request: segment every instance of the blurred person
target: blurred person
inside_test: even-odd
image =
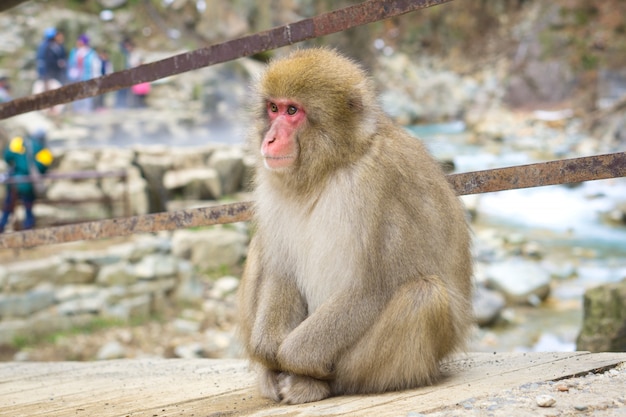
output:
[[[89,39],[87,35],[81,33],[76,42],[76,47],[71,50],[69,56],[67,65],[68,67],[68,82],[74,82],[85,81],[100,76],[100,61],[95,50],[89,46]],[[76,112],[89,112],[93,110],[94,97],[89,97],[84,99],[78,100],[73,102],[73,107]]]
[[[143,82],[145,83],[136,84],[131,87],[132,98],[131,102],[131,106],[138,108],[143,108],[147,107],[146,99],[151,90],[151,82]],[[143,60],[139,60],[136,65],[139,65],[143,64]]]
[[[67,54],[64,42],[65,40],[63,32],[57,30],[53,38],[48,44],[45,55],[45,77],[48,79],[52,79],[57,81],[61,84],[66,84],[67,64]]]
[[[134,47],[134,43],[129,38],[125,38],[119,45],[119,49],[112,54],[111,59],[114,71],[120,71],[128,69],[132,67],[131,56],[133,55]],[[131,93],[131,88],[124,88],[116,91],[115,108],[126,108],[130,107]]]
[[[12,139],[4,151],[3,157],[9,167],[9,178],[36,177],[46,172],[53,160],[52,154],[46,146],[46,136],[44,131],[40,130],[23,138],[19,136]],[[35,224],[35,217],[33,211],[34,202],[36,197],[36,186],[31,182],[21,182],[13,184],[7,184],[6,196],[2,208],[2,215],[0,219],[0,233],[3,233],[19,197],[23,204],[25,211],[25,218],[23,224],[25,230],[33,228]]]
[[[109,55],[107,50],[103,48],[99,48],[97,53],[100,63],[100,69],[99,76],[109,74],[113,72],[113,68],[110,60]],[[102,94],[94,98],[94,105],[96,110],[100,109],[104,109],[106,106],[105,100],[106,94]]]
[[[40,43],[37,48],[36,55],[36,61],[37,75],[39,80],[46,80],[46,53],[49,45],[53,40],[57,32],[55,27],[50,27],[45,29],[42,41]]]
[[[7,102],[12,100],[12,97],[10,93],[10,86],[9,82],[8,77],[4,75],[0,75],[0,103],[2,103]]]
[[[62,31],[54,30],[54,35],[48,42],[44,54],[44,69],[43,73],[38,80],[36,80],[33,86],[32,93],[37,94],[47,91],[59,88],[66,82],[67,53],[64,44],[64,35]],[[48,114],[53,115],[60,114],[65,106],[60,104],[45,110]]]

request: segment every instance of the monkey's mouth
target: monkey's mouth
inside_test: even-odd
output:
[[[271,169],[276,169],[287,168],[293,165],[296,159],[295,155],[279,156],[274,156],[264,155],[264,164],[266,168]]]

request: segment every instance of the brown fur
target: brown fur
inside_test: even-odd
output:
[[[264,396],[288,403],[316,401],[330,395],[372,393],[411,388],[436,382],[440,360],[463,347],[472,320],[470,239],[464,211],[438,165],[419,142],[389,120],[377,106],[371,82],[357,65],[330,49],[301,50],[271,63],[258,84],[261,112],[253,144],[257,150],[269,126],[265,101],[289,97],[306,109],[306,123],[293,135],[299,151],[297,161],[286,170],[268,170],[260,162],[256,174],[255,231],[239,293],[241,334],[248,356],[260,369],[260,390]]]

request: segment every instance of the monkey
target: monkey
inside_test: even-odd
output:
[[[238,293],[239,330],[244,351],[258,372],[258,386],[261,396],[290,405],[321,400],[331,396],[378,393],[408,389],[435,383],[440,378],[440,361],[464,349],[472,321],[472,267],[470,233],[464,208],[435,160],[421,142],[392,121],[378,103],[372,79],[359,64],[331,48],[300,49],[270,62],[255,84],[255,98],[252,105],[255,119],[249,141],[257,157],[254,179],[253,233]]]

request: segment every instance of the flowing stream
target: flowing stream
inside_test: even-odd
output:
[[[575,343],[582,321],[582,298],[585,290],[603,283],[620,281],[626,277],[626,226],[609,223],[606,216],[620,204],[626,203],[626,178],[585,182],[574,186],[559,185],[481,194],[477,198],[476,209],[477,215],[472,225],[476,236],[495,235],[514,241],[532,242],[540,248],[540,259],[534,261],[551,272],[553,277],[550,297],[538,306],[510,306],[503,313],[504,323],[491,328],[481,329],[475,338],[473,350],[498,351],[569,351],[577,349]],[[481,146],[472,143],[461,122],[447,124],[423,126],[408,129],[421,138],[436,157],[453,161],[457,172],[462,172],[533,163],[532,151],[526,152],[503,145],[495,151],[493,146],[487,151]]]

